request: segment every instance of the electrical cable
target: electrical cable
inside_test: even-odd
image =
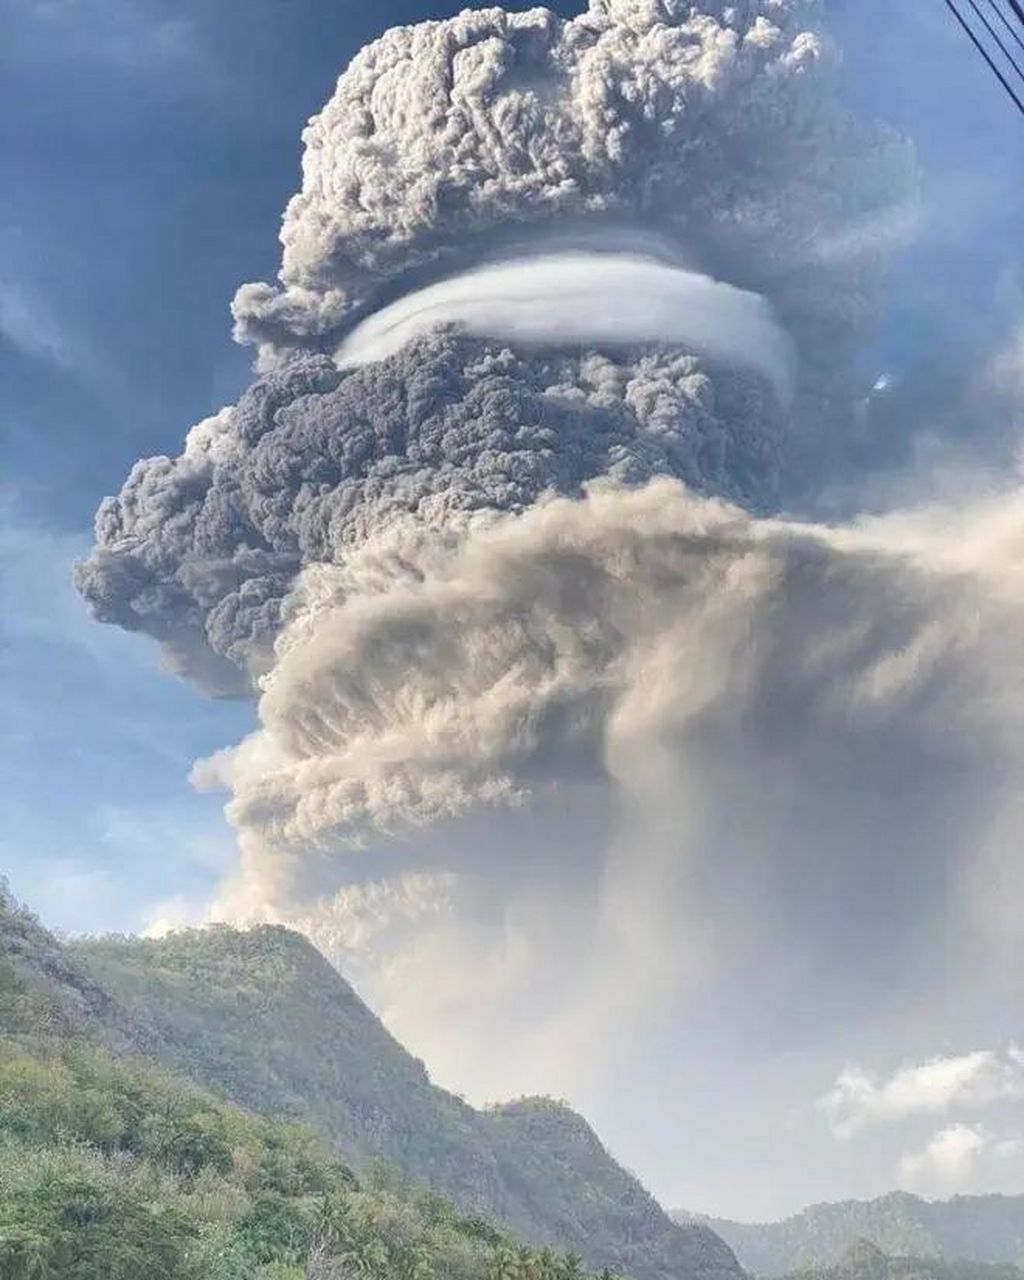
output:
[[[989,7],[998,17],[1000,21],[1012,38],[1024,53],[1024,36],[1016,30],[1009,20],[1001,7],[996,0],[987,0]]]
[[[1007,62],[1011,65],[1024,85],[1024,68],[1018,64],[1013,55],[1003,42],[988,20],[979,8],[976,0],[966,0],[972,10],[984,26]]]
[[[1024,100],[1016,92],[1010,82],[996,64],[980,39],[952,0],[943,0],[958,23],[965,32],[990,69],[997,78],[1005,91],[1014,103],[1020,113],[1024,117]],[[1009,2],[1019,11],[1024,22],[1024,11],[1015,0]]]

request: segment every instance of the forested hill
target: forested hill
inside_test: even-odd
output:
[[[851,1201],[816,1205],[778,1223],[748,1224],[713,1218],[703,1219],[732,1247],[743,1266],[761,1276],[779,1276],[802,1268],[831,1266],[856,1239],[867,1240],[888,1254],[921,1257],[950,1261],[968,1259],[987,1264],[1024,1264],[1024,1196],[958,1196],[946,1201],[928,1201],[904,1192],[895,1192],[870,1201]],[[692,1220],[682,1210],[676,1220]]]
[[[161,940],[109,939],[75,944],[69,952],[144,1030],[151,1052],[161,1061],[223,1095],[265,1114],[291,1116],[313,1125],[363,1171],[379,1160],[452,1197],[459,1206],[494,1218],[530,1242],[574,1249],[593,1265],[640,1277],[700,1276],[733,1280],[739,1269],[729,1250],[705,1227],[675,1225],[636,1180],[611,1159],[587,1124],[566,1107],[546,1099],[526,1099],[481,1113],[431,1083],[422,1064],[404,1050],[329,963],[300,934],[269,925],[246,932],[223,927],[177,933]]]
[[[868,1240],[856,1239],[845,1249],[832,1266],[811,1268],[793,1273],[786,1280],[1022,1280],[1024,1273],[1012,1266],[989,1264],[966,1260],[953,1262],[933,1259],[886,1255]]]
[[[108,1032],[89,1035],[89,1018],[113,1008],[61,955],[54,940],[0,894],[0,1277],[7,1280],[380,1280],[590,1280],[578,1256],[528,1248],[479,1217],[465,1214],[433,1192],[359,1180],[331,1148],[310,1131],[278,1119],[260,1118],[127,1051],[103,1046]]]
[[[62,945],[5,898],[0,901],[0,1030],[14,1040],[44,1026],[56,1041],[85,1036],[121,1057],[142,1054],[211,1093],[271,1118],[304,1123],[362,1176],[378,1176],[378,1166],[449,1197],[461,1212],[488,1218],[527,1243],[577,1252],[590,1265],[647,1280],[734,1280],[742,1273],[728,1248],[705,1225],[675,1225],[636,1181],[611,1159],[587,1124],[565,1106],[546,1099],[525,1099],[481,1113],[431,1084],[423,1066],[402,1048],[324,958],[303,937],[284,929],[188,931],[156,942],[125,938]]]

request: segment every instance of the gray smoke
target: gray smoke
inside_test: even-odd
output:
[[[191,428],[182,456],[138,462],[119,496],[104,502],[97,517],[97,549],[79,571],[78,584],[100,619],[153,635],[163,645],[170,665],[215,693],[244,693],[269,662],[285,596],[302,565],[335,561],[402,515],[440,527],[483,511],[522,511],[548,490],[574,494],[585,480],[606,474],[634,483],[658,474],[678,475],[697,487],[758,505],[770,500],[780,467],[781,421],[775,394],[760,376],[712,364],[679,350],[651,348],[605,354],[593,350],[520,354],[507,347],[442,332],[419,339],[387,360],[344,374],[329,357],[306,355],[259,379],[236,405]]]
[[[192,429],[181,457],[143,460],[97,515],[97,547],[77,578],[97,617],[158,639],[169,666],[214,693],[244,695],[269,664],[288,587],[303,565],[336,559],[402,514],[439,526],[473,512],[523,510],[547,490],[570,494],[600,474],[633,483],[661,473],[763,511],[794,490],[810,456],[832,449],[854,407],[848,350],[874,311],[889,250],[903,232],[912,186],[904,145],[853,120],[833,99],[828,47],[804,26],[815,6],[771,0],[697,10],[673,0],[595,0],[586,14],[566,23],[541,8],[517,15],[492,8],[389,32],[354,58],[326,107],[305,132],[304,186],[285,212],[280,286],[243,286],[235,303],[239,336],[260,343],[265,372],[238,403]],[[670,267],[645,266],[646,307],[613,259],[592,254],[587,283],[575,272],[589,314],[633,318],[634,346],[604,345],[605,324],[581,347],[576,323],[555,343],[554,324],[527,336],[553,339],[540,347],[439,332],[418,339],[377,364],[345,372],[328,355],[384,323],[373,303],[475,259],[557,234],[562,245],[651,240],[726,283],[699,286],[700,308],[666,308],[665,282],[687,279]],[[769,315],[769,307],[795,344],[795,361]],[[796,397],[784,412],[776,389],[785,381]],[[799,425],[814,419],[815,444]],[[502,330],[518,323],[506,308]]]
[[[305,135],[304,185],[287,210],[280,286],[244,286],[235,302],[240,336],[260,343],[266,373],[235,405],[193,429],[183,456],[142,461],[97,518],[97,548],[78,579],[98,618],[155,636],[172,668],[219,693],[244,694],[267,664],[288,585],[303,564],[332,559],[400,512],[441,524],[457,512],[523,509],[547,489],[573,494],[582,481],[605,473],[635,481],[660,473],[763,510],[794,490],[810,456],[833,449],[853,408],[849,350],[873,312],[888,252],[904,230],[912,183],[904,147],[853,120],[833,101],[828,48],[801,25],[814,8],[792,2],[733,5],[702,14],[668,0],[596,3],[570,23],[540,9],[513,15],[494,8],[388,33],[356,58]],[[659,346],[579,345],[577,326],[542,350],[435,334],[371,367],[344,374],[327,358],[361,316],[364,335],[374,301],[480,256],[550,238],[555,229],[563,244],[652,240],[727,283],[703,297],[700,323],[671,327]],[[637,297],[603,258],[594,262],[586,292],[607,299],[587,314],[628,315]],[[758,306],[769,306],[795,342],[795,398],[786,416],[755,370],[780,380],[782,341]],[[725,343],[705,310],[731,287],[764,295]]]

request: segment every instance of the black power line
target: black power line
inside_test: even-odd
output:
[[[1015,105],[1020,113],[1024,117],[1024,102],[992,58],[982,42],[952,0],[943,0],[947,7],[962,28]],[[1024,9],[1014,0],[1009,1],[1019,13],[1024,22]]]
[[[1023,52],[1024,50],[1024,28],[1022,28],[1022,32],[1018,32],[996,0],[987,0],[989,8],[995,13],[1006,30]]]
[[[1024,7],[1016,0],[1008,0],[1008,3],[1022,25],[1024,25]]]
[[[975,0],[966,0],[972,10],[984,26],[986,30],[1006,60],[1013,68],[1019,78],[1024,84],[1024,70],[1017,62],[1012,53],[1006,46],[978,6]]]

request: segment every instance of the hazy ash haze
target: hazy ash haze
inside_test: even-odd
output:
[[[252,731],[193,765],[194,785],[223,794],[237,846],[213,896],[183,900],[153,923],[282,921],[308,933],[441,1082],[479,1102],[536,1091],[567,1096],[664,1200],[739,1217],[794,1210],[804,1201],[902,1186],[928,1194],[1024,1187],[1024,1059],[1018,1046],[1022,948],[1024,493],[1014,459],[1024,416],[1024,318],[964,369],[945,405],[995,446],[964,461],[951,430],[926,460],[904,448],[875,355],[891,272],[922,220],[919,175],[911,143],[847,102],[826,12],[812,0],[592,0],[583,13],[485,8],[389,30],[357,53],[303,133],[302,185],[285,208],[277,278],[240,286],[232,304],[235,338],[255,349],[252,385],[186,430],[177,453],[142,458],[96,515],[95,541],[75,575],[95,618],[150,638],[195,699],[241,699],[255,710]],[[930,391],[912,384],[894,401],[909,418]]]

